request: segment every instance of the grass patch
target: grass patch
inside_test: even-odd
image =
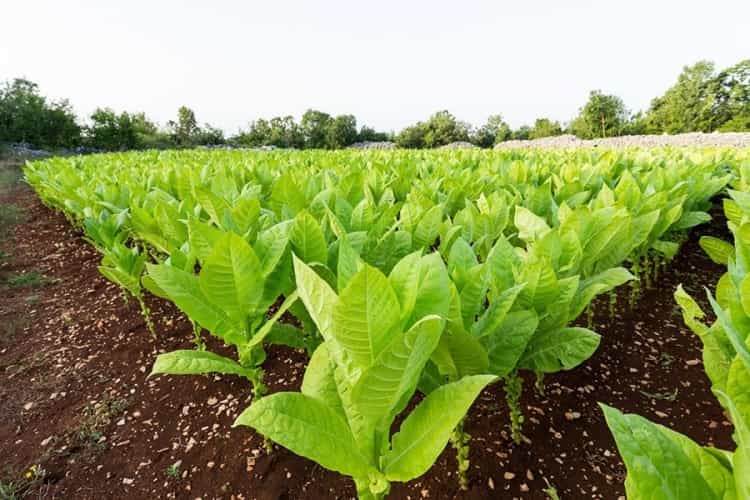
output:
[[[677,399],[678,395],[678,389],[676,389],[672,392],[659,392],[653,393],[641,390],[641,395],[649,399],[659,400],[673,402]]]
[[[73,432],[72,437],[74,444],[81,446],[87,450],[97,452],[103,451],[106,447],[106,443],[102,442],[103,432],[109,424],[129,406],[128,400],[122,399],[116,399],[106,393],[101,401],[93,404],[89,403],[84,409],[84,414],[81,423],[77,429]]]
[[[11,378],[21,373],[31,370],[43,367],[46,362],[47,355],[40,352],[38,352],[33,355],[22,359],[14,363],[0,365],[0,368],[9,374],[8,378]]]
[[[4,280],[4,284],[10,288],[33,287],[43,286],[54,283],[56,280],[47,278],[37,271],[30,271],[25,273],[12,275],[8,277]]]
[[[181,475],[181,471],[180,469],[181,465],[181,461],[179,461],[172,464],[167,467],[166,472],[167,476],[168,476],[174,479],[180,479]]]
[[[6,470],[0,479],[0,500],[19,500],[30,496],[44,485],[47,474],[45,470],[40,466],[36,465],[32,465],[29,469],[22,474],[12,474]]]

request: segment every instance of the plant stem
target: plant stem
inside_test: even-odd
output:
[[[154,325],[150,314],[150,310],[146,304],[142,296],[138,295],[140,296],[136,296],[140,306],[141,312],[147,327],[153,339],[156,339],[156,334]]]
[[[511,428],[511,437],[516,444],[520,444],[522,436],[521,432],[524,419],[523,413],[520,407],[520,399],[523,389],[523,380],[515,370],[505,377],[505,383],[506,403],[508,403]]]
[[[465,418],[460,420],[453,432],[450,441],[453,447],[456,451],[457,459],[457,471],[459,488],[464,491],[468,489],[468,479],[467,472],[470,466],[469,454],[470,450],[469,444],[471,436],[464,431]]]

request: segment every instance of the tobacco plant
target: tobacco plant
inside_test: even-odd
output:
[[[736,446],[734,451],[701,446],[688,437],[636,415],[624,415],[614,408],[601,405],[628,471],[625,485],[628,499],[750,499],[750,220],[750,194],[729,190],[732,199],[724,202],[730,229],[734,236],[734,246],[715,238],[702,239],[701,244],[712,259],[728,268],[717,284],[715,299],[709,290],[707,296],[717,320],[710,327],[700,320],[706,316],[696,302],[680,286],[675,293],[675,299],[681,307],[685,323],[703,342],[703,362],[714,393],[732,421]]]
[[[178,350],[159,355],[154,364],[151,374],[200,374],[212,372],[244,376],[252,382],[256,395],[264,393],[262,381],[263,372],[259,365],[266,359],[263,344],[273,333],[279,319],[297,299],[297,294],[284,289],[276,274],[278,266],[284,266],[285,247],[274,249],[274,258],[259,257],[251,245],[234,233],[205,232],[206,242],[216,236],[216,240],[205,257],[198,275],[168,264],[148,264],[147,284],[155,294],[169,299],[193,321],[227,344],[236,348],[237,361],[205,350]],[[287,296],[272,316],[266,320],[266,312],[282,292]]]
[[[235,425],[248,425],[279,444],[328,468],[353,478],[360,499],[381,499],[389,492],[391,482],[412,480],[428,470],[451,437],[453,431],[481,390],[496,378],[490,375],[469,376],[443,386],[428,395],[410,411],[395,434],[391,435],[390,428],[396,417],[403,412],[415,392],[422,370],[438,344],[445,320],[434,313],[436,305],[429,300],[432,292],[419,287],[420,282],[441,280],[439,259],[433,259],[414,274],[407,268],[389,278],[368,264],[361,264],[338,295],[312,268],[295,258],[294,265],[299,296],[325,339],[311,359],[304,377],[301,393],[276,393],[257,401],[237,418]]]

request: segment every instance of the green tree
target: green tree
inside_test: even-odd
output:
[[[402,130],[395,139],[399,146],[407,148],[432,148],[458,141],[469,141],[470,137],[470,126],[464,122],[458,121],[451,113],[446,110],[442,110],[434,114],[425,122],[419,122]]]
[[[383,132],[378,132],[373,128],[366,126],[362,126],[357,136],[357,141],[364,142],[379,142],[388,141],[393,139],[390,134]]]
[[[90,146],[98,149],[109,150],[124,150],[136,148],[138,140],[136,125],[130,115],[126,111],[118,114],[110,108],[97,108],[92,114],[90,118],[91,124],[86,130],[87,141]]]
[[[223,131],[207,123],[193,134],[193,143],[200,145],[216,145],[225,144],[225,140]]]
[[[531,139],[532,128],[527,125],[523,125],[511,133],[511,139],[516,140],[527,140]]]
[[[0,85],[0,142],[21,142],[28,143],[35,147],[49,147],[53,148],[78,146],[81,139],[81,128],[73,111],[68,101],[64,100],[51,102],[41,95],[37,84],[28,80],[18,78]]]
[[[171,139],[170,134],[160,129],[157,124],[148,119],[144,112],[131,114],[131,118],[136,134],[136,147],[142,149],[164,149],[174,147],[174,143]]]
[[[396,142],[398,146],[405,148],[421,148],[425,147],[425,136],[427,132],[426,124],[422,122],[418,122],[417,124],[404,128],[396,137]]]
[[[300,149],[305,147],[305,137],[302,131],[296,123],[291,115],[281,117],[275,117],[271,119],[269,123],[270,129],[270,135],[268,144],[283,148],[296,148]]]
[[[714,95],[714,125],[723,131],[750,131],[750,59],[742,61],[736,65],[722,71],[715,78],[712,88]]]
[[[198,131],[198,123],[194,111],[185,106],[181,106],[178,110],[178,114],[177,121],[169,121],[168,126],[174,141],[179,146],[189,146],[194,144],[194,138]]]
[[[498,143],[509,139],[512,133],[509,125],[503,119],[500,114],[489,116],[486,123],[472,132],[470,136],[470,142],[480,147],[487,148],[491,147]]]
[[[697,131],[710,131],[716,128],[715,110],[717,105],[715,85],[714,64],[709,61],[699,61],[693,65],[684,67],[675,84],[667,90],[663,96],[655,98],[651,104],[646,117],[648,131],[652,133],[665,132],[670,134]]]
[[[590,92],[589,99],[585,105],[580,111],[579,115],[571,124],[570,128],[572,133],[581,138],[587,139],[599,137],[608,137],[620,135],[628,119],[628,113],[621,98],[614,95],[608,95],[598,90]]]
[[[551,120],[547,118],[538,118],[535,122],[534,126],[530,134],[531,138],[534,139],[552,136],[557,136],[562,134],[562,128],[559,122]]]
[[[327,144],[328,128],[332,119],[330,115],[326,113],[311,109],[309,109],[303,114],[300,126],[304,139],[305,147],[318,149],[325,148]]]
[[[256,147],[270,144],[271,127],[269,121],[261,118],[250,122],[247,130],[242,130],[235,136],[230,141],[243,146]]]
[[[352,114],[340,115],[329,121],[327,128],[326,139],[326,144],[328,148],[333,149],[342,148],[352,144],[358,139],[356,119]]]
[[[424,146],[430,148],[444,145],[458,141],[468,141],[470,128],[468,124],[458,121],[451,113],[446,110],[442,110],[432,115],[426,123],[426,132],[424,136]]]

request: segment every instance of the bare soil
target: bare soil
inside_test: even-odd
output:
[[[234,419],[251,401],[251,388],[243,379],[226,376],[181,377],[165,376],[147,378],[156,354],[193,345],[190,324],[171,304],[149,297],[158,334],[156,341],[149,334],[135,302],[126,303],[121,292],[97,273],[98,254],[62,216],[43,206],[32,191],[22,186],[0,194],[0,204],[19,206],[26,220],[7,228],[0,249],[10,255],[0,263],[0,284],[20,274],[36,271],[45,279],[22,286],[0,285],[0,381],[0,480],[18,484],[18,494],[44,498],[77,499],[121,498],[240,499],[301,499],[354,498],[352,482],[280,447],[267,454],[261,437],[248,428],[230,428]],[[699,339],[685,328],[671,294],[680,282],[706,307],[703,286],[713,287],[723,270],[706,258],[696,243],[699,233],[726,236],[720,210],[712,223],[697,229],[653,288],[645,291],[633,311],[627,305],[628,288],[621,290],[615,318],[609,318],[606,296],[596,304],[595,329],[604,336],[597,355],[576,370],[547,377],[545,396],[536,395],[531,378],[527,381],[523,398],[525,442],[517,446],[510,441],[502,384],[484,390],[469,414],[465,429],[472,435],[469,491],[458,491],[455,475],[455,454],[449,446],[431,470],[417,481],[394,485],[389,499],[504,499],[548,499],[543,490],[551,484],[562,499],[616,499],[624,494],[624,468],[596,402],[602,402],[642,415],[685,434],[705,445],[730,448],[732,427],[711,393],[702,366]],[[270,392],[299,389],[307,359],[305,353],[273,346],[265,364]],[[209,349],[225,351],[217,341],[210,340]],[[33,465],[41,472],[23,478]]]

